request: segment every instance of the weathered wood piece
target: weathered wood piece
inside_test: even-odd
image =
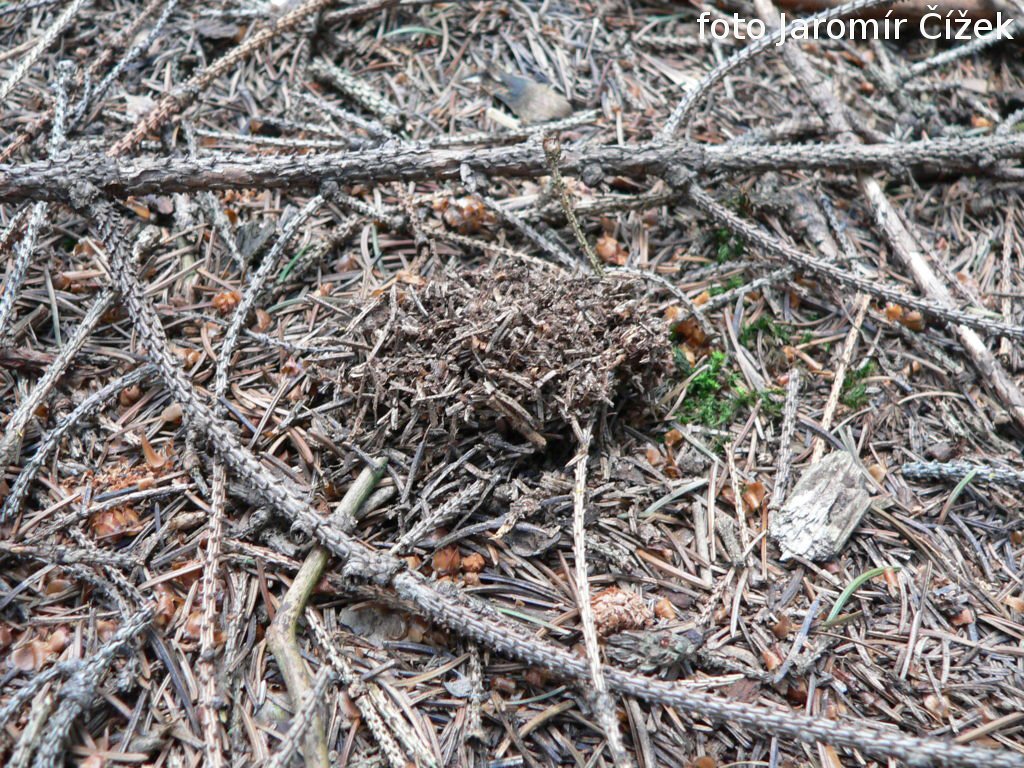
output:
[[[860,521],[871,502],[864,476],[855,457],[846,452],[837,452],[830,455],[806,469],[783,507],[774,514],[769,524],[769,534],[781,547],[783,560],[798,556],[813,560],[825,560],[836,556]]]

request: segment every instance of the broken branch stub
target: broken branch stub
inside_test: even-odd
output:
[[[769,524],[769,534],[780,546],[783,560],[798,556],[816,561],[831,559],[837,555],[862,518],[870,503],[863,473],[855,457],[844,451],[827,456],[806,469],[784,505],[773,516]]]

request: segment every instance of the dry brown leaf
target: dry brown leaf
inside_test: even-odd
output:
[[[432,561],[433,570],[436,575],[453,575],[459,572],[462,560],[458,547],[454,545],[450,545],[436,551],[433,556]]]
[[[241,301],[242,297],[241,293],[235,290],[230,290],[216,294],[211,301],[212,306],[223,316],[231,314],[237,307]]]
[[[45,643],[38,639],[34,639],[11,652],[10,661],[13,666],[23,672],[34,672],[40,670],[44,665],[50,653]]]
[[[154,469],[159,469],[165,466],[167,462],[167,458],[155,450],[149,441],[144,432],[140,432],[140,440],[145,460],[148,466]]]
[[[661,597],[656,602],[654,608],[654,613],[657,618],[665,620],[674,620],[677,616],[675,608],[671,601],[665,597]]]
[[[603,262],[619,266],[625,265],[628,259],[628,252],[618,241],[614,236],[606,234],[599,237],[595,248],[596,253]]]

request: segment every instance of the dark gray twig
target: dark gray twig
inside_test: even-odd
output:
[[[341,185],[398,181],[459,180],[465,167],[492,177],[534,177],[548,173],[548,161],[535,142],[529,141],[508,146],[431,149],[418,144],[390,143],[358,151],[301,155],[251,156],[234,153],[210,153],[199,158],[153,157],[131,160],[86,155],[60,162],[40,161],[14,165],[0,165],[0,203],[23,200],[72,201],[90,184],[113,196],[123,196],[260,187],[270,189],[312,189],[331,181]],[[703,173],[798,170],[873,171],[897,168],[928,167],[981,173],[998,161],[1024,158],[1024,134],[927,140],[902,143],[854,145],[824,144],[769,146],[754,145],[702,146],[687,142],[647,143],[630,146],[564,146],[559,170],[566,174],[578,174],[588,167],[598,168],[605,176],[659,174],[680,167]]]
[[[973,473],[972,482],[1001,485],[1024,489],[1024,472],[996,467],[964,461],[952,462],[906,462],[901,467],[904,478],[918,482],[936,482],[957,483]]]
[[[905,307],[915,309],[929,316],[948,322],[1012,338],[1024,340],[1024,328],[1007,324],[997,320],[981,317],[944,306],[932,301],[921,299],[881,285],[875,280],[855,275],[832,264],[815,258],[795,247],[769,234],[756,225],[742,218],[716,201],[704,190],[694,185],[690,187],[690,198],[693,203],[717,222],[727,227],[745,240],[813,273]]]
[[[40,746],[33,764],[34,768],[55,768],[63,754],[64,743],[75,719],[83,712],[87,711],[96,695],[96,688],[117,655],[144,630],[148,627],[154,614],[153,607],[146,607],[135,614],[120,627],[109,641],[77,671],[69,679],[60,690],[58,709],[50,720],[42,737]]]

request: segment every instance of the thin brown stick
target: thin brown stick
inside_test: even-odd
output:
[[[268,647],[276,659],[293,705],[298,711],[311,686],[311,680],[299,648],[297,636],[298,623],[313,590],[321,578],[330,554],[323,546],[317,546],[310,552],[282,601],[266,635]],[[365,468],[349,489],[335,511],[335,515],[353,520],[357,518],[359,509],[376,486],[385,469],[383,464],[372,468]],[[321,768],[329,766],[328,749],[321,710],[313,710],[305,740],[305,764]]]
[[[834,375],[831,390],[820,420],[820,424],[824,430],[829,430],[842,392],[847,371],[851,363],[857,339],[860,333],[870,301],[870,297],[859,293],[854,299],[856,310],[853,322],[845,340],[844,345]],[[825,447],[825,441],[819,436],[815,436],[812,454],[811,463],[817,462],[824,455]]]
[[[590,679],[593,686],[592,697],[594,709],[598,722],[605,734],[610,754],[616,766],[631,766],[633,762],[626,753],[617,719],[615,705],[609,694],[607,684],[602,667],[595,620],[591,598],[586,551],[585,528],[587,477],[587,466],[592,438],[592,424],[582,428],[574,421],[573,426],[578,444],[578,451],[575,459],[575,480],[573,490],[573,554],[575,561],[575,574],[577,601],[589,669]]]

